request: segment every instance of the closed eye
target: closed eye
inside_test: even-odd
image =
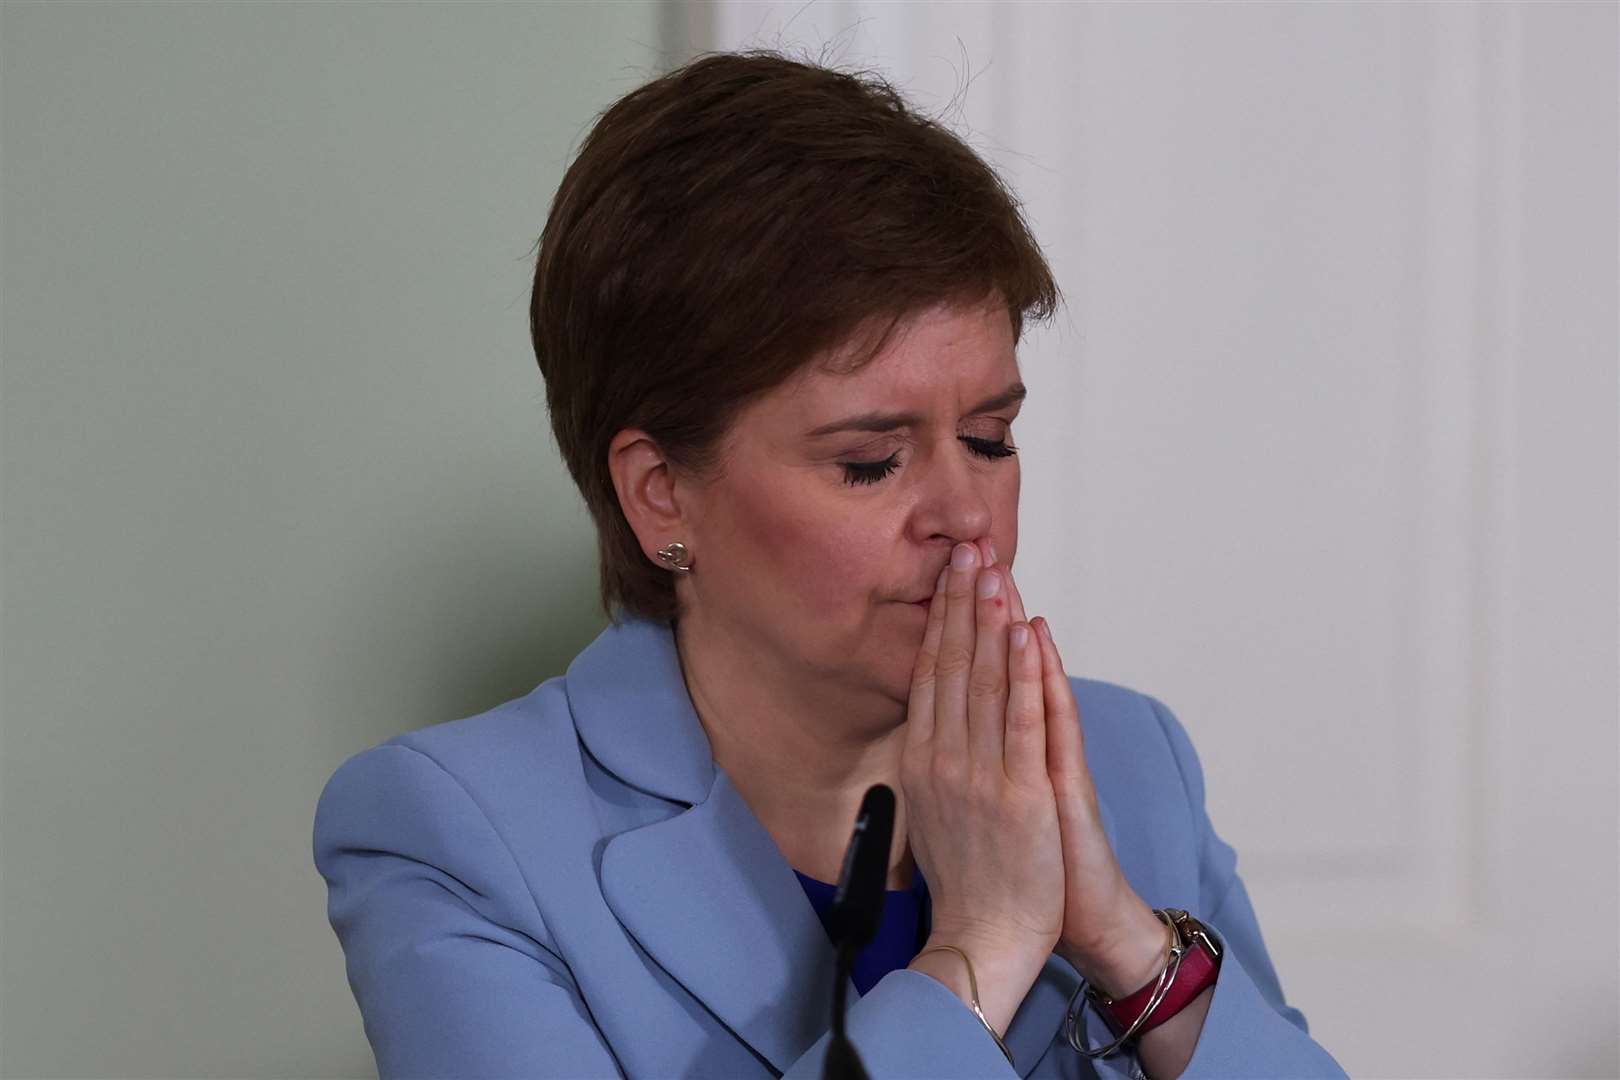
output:
[[[846,462],[840,463],[845,473],[845,483],[851,485],[875,484],[890,475],[900,464],[900,455],[898,451],[885,459],[873,462]],[[991,440],[959,435],[958,440],[968,447],[971,452],[986,459],[996,460],[1008,458],[1016,454],[1016,448],[1007,444],[1005,440]]]

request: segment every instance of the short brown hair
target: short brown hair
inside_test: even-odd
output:
[[[719,446],[738,410],[818,356],[859,343],[855,368],[880,352],[901,319],[942,302],[1005,302],[1017,342],[1025,320],[1050,318],[1061,294],[1010,190],[974,151],[938,122],[914,111],[885,79],[866,72],[843,72],[759,50],[705,55],[625,95],[601,114],[563,178],[540,238],[531,306],[531,331],[556,441],[597,525],[603,609],[668,620],[677,614],[671,573],[646,558],[619,505],[608,464],[608,445],[626,427],[644,430],[674,465],[701,474],[714,470]]]

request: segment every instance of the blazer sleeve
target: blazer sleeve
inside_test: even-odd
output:
[[[588,1013],[575,983],[535,910],[517,915],[518,898],[529,896],[511,852],[467,790],[432,758],[404,745],[382,744],[351,757],[333,774],[318,800],[313,832],[314,860],[328,887],[328,917],[345,953],[347,974],[382,1080],[411,1077],[615,1077],[624,1075]]]
[[[866,1074],[874,1080],[1021,1080],[970,1008],[945,985],[927,974],[905,968],[890,971],[845,1011],[845,1035],[856,1049]],[[830,1028],[784,1072],[781,1080],[821,1080],[831,1040]]]
[[[624,1077],[624,1072],[600,1031],[531,899],[514,858],[470,793],[430,756],[402,744],[389,743],[360,752],[338,768],[319,797],[313,829],[314,860],[328,887],[328,917],[345,954],[347,975],[382,1080],[433,1077],[551,1080]],[[908,969],[891,972],[847,1010],[845,1027],[873,1078],[1018,1078],[970,1010],[943,983]],[[824,1033],[785,1073],[785,1080],[819,1080],[830,1036]]]
[[[1304,1014],[1286,1003],[1245,886],[1236,871],[1236,852],[1215,833],[1206,810],[1204,778],[1199,760],[1186,731],[1168,707],[1152,697],[1147,698],[1172,749],[1186,792],[1199,852],[1199,910],[1193,912],[1224,946],[1222,963],[1207,1016],[1192,1057],[1182,1075],[1183,1080],[1223,1077],[1343,1078],[1346,1073],[1323,1048],[1310,1038]]]

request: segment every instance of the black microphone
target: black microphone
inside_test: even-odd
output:
[[[828,915],[828,926],[835,948],[851,944],[858,951],[875,938],[883,910],[895,813],[895,798],[891,788],[878,783],[868,790],[863,800],[841,870],[836,893]]]
[[[879,783],[868,789],[861,806],[839,877],[838,884],[826,923],[837,953],[831,1033],[823,1068],[825,1080],[867,1080],[868,1074],[844,1031],[845,993],[855,954],[875,939],[883,911],[895,813],[895,798],[891,788]]]

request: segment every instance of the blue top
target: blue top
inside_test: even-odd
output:
[[[851,976],[858,993],[864,995],[891,971],[906,968],[927,941],[931,926],[931,904],[925,881],[919,869],[914,869],[914,884],[908,889],[886,891],[883,912],[875,938],[856,955]],[[795,870],[796,875],[824,927],[838,887],[807,876]]]

